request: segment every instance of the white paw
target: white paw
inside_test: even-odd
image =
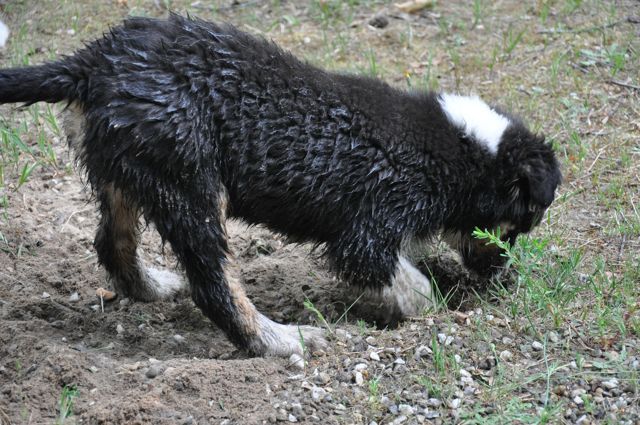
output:
[[[304,356],[306,351],[309,353],[318,350],[327,348],[328,344],[324,336],[324,330],[310,326],[285,325],[274,322],[264,316],[260,316],[260,323],[261,327],[259,337],[259,344],[263,346],[263,351],[262,355],[288,358],[293,354]]]
[[[389,303],[388,305],[396,307],[403,318],[419,316],[423,313],[425,309],[435,305],[432,285],[429,279],[425,276],[408,260],[400,255],[391,287],[384,287],[382,294],[383,300]]]
[[[156,292],[158,300],[159,299],[172,297],[187,287],[184,280],[180,275],[163,269],[147,268],[147,274],[149,278],[149,284],[154,292]]]

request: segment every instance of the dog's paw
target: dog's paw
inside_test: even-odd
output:
[[[325,331],[319,328],[308,326],[285,325],[274,322],[263,316],[260,318],[261,326],[261,330],[253,350],[257,355],[289,358],[294,354],[303,358],[306,353],[311,353],[318,350],[325,350],[328,346],[325,336]]]
[[[156,269],[150,267],[146,269],[148,280],[148,284],[151,290],[156,293],[156,299],[165,299],[170,298],[180,293],[187,288],[186,283],[182,276],[170,271],[162,269]]]

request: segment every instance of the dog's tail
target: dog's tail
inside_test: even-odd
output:
[[[56,103],[65,100],[69,102],[78,99],[79,78],[72,75],[67,64],[63,62],[55,62],[42,65],[29,67],[5,69],[0,70],[0,103],[24,103],[28,105],[41,101]]]

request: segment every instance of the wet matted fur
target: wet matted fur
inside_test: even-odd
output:
[[[407,255],[412,245],[443,232],[460,251],[469,268],[488,275],[504,263],[499,251],[471,239],[473,228],[502,229],[503,238],[513,241],[519,233],[531,231],[552,201],[561,176],[552,148],[514,117],[490,107],[475,97],[398,90],[376,79],[327,72],[300,61],[268,41],[245,34],[233,27],[170,15],[168,20],[133,18],[71,56],[44,65],[0,71],[0,103],[66,102],[68,115],[65,128],[99,204],[101,219],[94,246],[118,293],[140,300],[152,300],[174,293],[181,286],[180,277],[168,271],[146,269],[137,256],[139,215],[156,225],[162,239],[170,243],[186,273],[194,303],[239,346],[255,355],[288,355],[301,352],[299,328],[275,323],[259,313],[248,299],[236,272],[225,228],[227,216],[265,225],[295,241],[310,241],[320,245],[337,275],[350,284],[373,289],[405,316],[417,313],[432,297],[430,281],[412,265]],[[306,345],[323,344],[319,329],[302,327]]]

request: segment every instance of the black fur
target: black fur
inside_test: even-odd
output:
[[[0,71],[0,102],[66,102],[80,107],[87,123],[78,155],[100,201],[107,187],[119,191],[156,226],[164,240],[169,241],[188,275],[195,303],[239,345],[261,355],[260,348],[251,348],[245,330],[230,318],[243,314],[230,295],[225,270],[229,249],[222,220],[224,214],[253,223],[260,223],[297,241],[311,241],[324,246],[326,255],[337,274],[352,284],[380,288],[391,283],[401,245],[410,238],[429,238],[441,231],[469,235],[475,227],[494,228],[505,221],[513,224],[509,239],[536,226],[552,200],[561,175],[551,148],[517,121],[506,131],[496,156],[464,135],[447,120],[434,93],[405,92],[370,78],[329,73],[302,62],[267,41],[246,34],[229,25],[219,25],[172,15],[167,21],[133,17],[73,55],[43,66]],[[111,273],[117,273],[113,246],[106,223],[96,241],[101,261]],[[475,261],[467,242],[462,250],[469,265],[482,271],[500,261],[492,252]],[[103,208],[103,221],[112,220]]]

